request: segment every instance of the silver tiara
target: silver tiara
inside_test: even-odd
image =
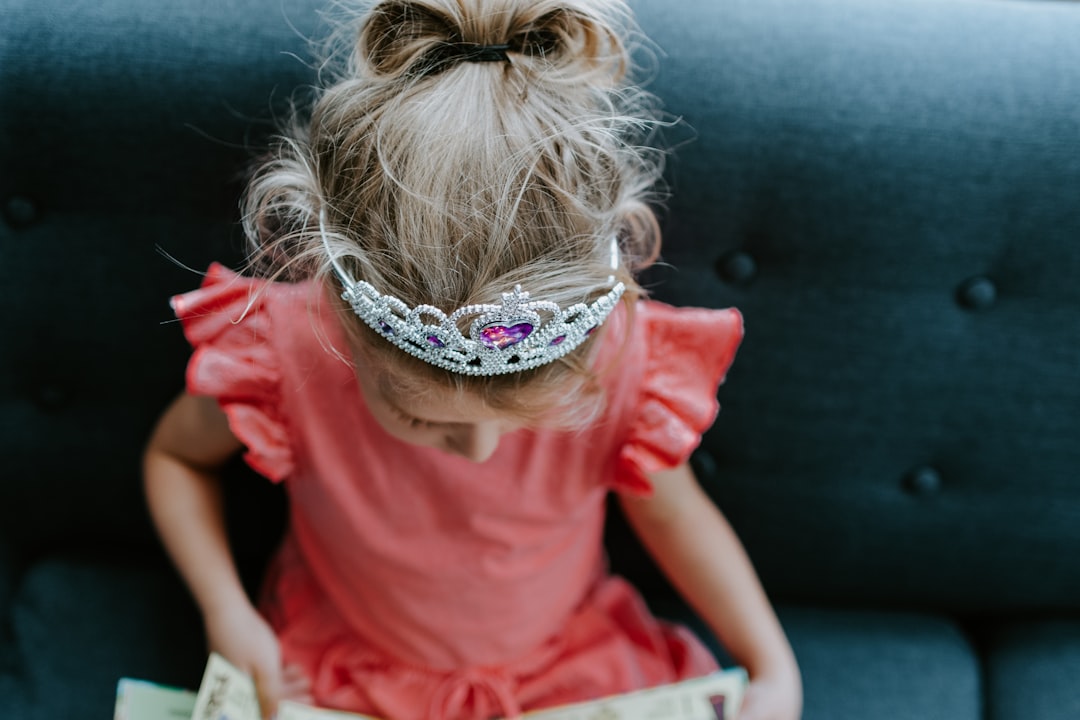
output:
[[[432,365],[465,375],[492,376],[527,370],[547,364],[568,354],[583,343],[614,309],[625,290],[625,285],[609,275],[610,290],[590,304],[580,303],[564,309],[554,302],[533,299],[518,284],[512,292],[503,293],[500,304],[479,304],[462,307],[448,315],[434,306],[423,304],[412,308],[396,297],[381,294],[370,283],[354,280],[338,262],[332,251],[325,228],[325,212],[320,212],[319,225],[322,240],[335,274],[344,289],[341,297],[350,304],[357,316],[387,340],[406,352]],[[618,240],[613,236],[611,242],[611,265],[613,274],[619,267]],[[459,329],[458,321],[472,317],[467,338]]]

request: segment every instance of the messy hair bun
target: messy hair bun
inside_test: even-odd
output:
[[[384,0],[373,4],[352,27],[345,63],[317,97],[309,119],[284,136],[248,189],[246,219],[257,256],[292,268],[291,276],[326,276],[330,268],[317,229],[318,212],[324,211],[334,254],[351,274],[412,305],[433,304],[448,312],[465,305],[496,302],[518,283],[533,295],[567,306],[591,301],[607,289],[611,273],[610,237],[618,235],[624,264],[616,273],[628,286],[627,303],[641,294],[632,272],[654,260],[660,242],[655,219],[647,204],[660,174],[660,155],[642,142],[654,126],[651,97],[627,82],[632,19],[621,0]],[[468,62],[457,48],[505,46],[504,62]],[[538,376],[587,366],[586,359],[572,353],[546,370],[529,371]],[[413,360],[386,343],[373,343],[404,364]],[[416,362],[416,373],[446,374]],[[493,385],[507,381],[484,377],[481,381]]]
[[[505,45],[519,69],[526,72],[541,64],[547,80],[571,79],[580,86],[583,80],[608,86],[622,78],[626,67],[625,53],[617,28],[629,21],[617,3],[583,2],[571,5],[551,0],[516,3],[479,2],[474,4],[428,0],[395,0],[381,3],[372,10],[361,31],[357,51],[358,65],[372,74],[398,78],[435,72],[455,63],[453,56],[446,57],[445,49],[461,43],[489,46]]]

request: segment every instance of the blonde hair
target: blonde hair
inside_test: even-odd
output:
[[[495,302],[518,283],[533,296],[566,305],[591,301],[609,288],[611,235],[618,236],[628,307],[643,293],[632,274],[653,261],[659,250],[659,230],[648,204],[661,171],[661,154],[641,145],[654,124],[652,97],[627,82],[633,26],[628,9],[620,0],[384,0],[373,5],[336,37],[348,39],[347,59],[317,95],[308,120],[295,116],[249,184],[244,207],[245,229],[252,246],[252,264],[263,273],[288,279],[315,278],[334,283],[316,221],[324,209],[332,252],[351,275],[411,305],[430,304],[449,312],[464,305]],[[395,384],[419,390],[431,382],[480,394],[490,406],[528,416],[533,412],[516,398],[539,395],[524,389],[551,389],[559,414],[575,423],[596,414],[596,403],[575,402],[580,411],[567,416],[570,400],[597,396],[590,355],[594,341],[549,366],[506,376],[473,378],[454,374],[414,359],[381,339],[341,305],[338,309],[361,356],[392,373]],[[506,62],[446,61],[446,48],[456,43],[509,46]]]

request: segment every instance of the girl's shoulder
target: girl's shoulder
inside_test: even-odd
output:
[[[647,353],[654,371],[670,365],[691,364],[690,370],[701,370],[713,375],[719,370],[725,373],[732,362],[744,335],[742,314],[734,307],[719,309],[695,307],[677,307],[653,300],[638,302],[635,325],[641,339],[647,346]],[[717,379],[722,379],[723,373]]]
[[[719,409],[717,393],[732,363],[743,336],[742,316],[735,308],[713,309],[690,307],[675,307],[656,301],[639,301],[631,313],[624,313],[613,327],[602,356],[612,371],[605,381],[608,397],[608,418],[618,430],[619,460],[616,488],[636,494],[650,494],[649,474],[685,462],[705,431],[712,425]]]
[[[211,340],[228,340],[231,335],[247,342],[268,340],[275,336],[311,328],[313,319],[325,314],[325,299],[318,283],[311,281],[289,283],[242,275],[216,262],[208,268],[199,288],[173,297],[170,302],[175,315],[181,321],[186,337],[196,346]]]
[[[281,480],[293,472],[293,464],[290,436],[282,408],[282,376],[289,363],[284,361],[278,348],[288,346],[288,338],[281,338],[280,324],[273,310],[290,308],[289,297],[303,289],[240,275],[219,264],[210,265],[200,288],[171,298],[172,307],[193,350],[186,372],[186,387],[189,394],[215,398],[227,415],[231,431],[246,446],[245,459],[256,471],[273,480]]]
[[[744,334],[742,315],[736,308],[715,309],[695,307],[678,307],[654,300],[640,300],[634,306],[612,315],[604,346],[600,352],[597,366],[614,368],[618,374],[628,373],[649,376],[681,376],[701,373],[719,383],[733,361]]]

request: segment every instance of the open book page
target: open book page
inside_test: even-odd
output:
[[[197,696],[195,706],[190,720],[261,720],[261,714],[254,682],[251,676],[239,670],[218,654],[212,653],[208,661]]]
[[[196,693],[190,691],[156,684],[139,680],[123,679],[118,682],[114,720],[190,720],[195,705]]]
[[[317,708],[288,701],[284,701],[280,705],[276,720],[380,720],[367,715]]]
[[[740,668],[717,672],[707,676],[602,699],[524,714],[527,720],[735,720],[747,682],[746,673]]]
[[[735,720],[747,682],[746,672],[736,668],[699,678],[611,697],[526,713],[525,720]],[[118,690],[115,720],[261,720],[254,685],[250,677],[216,654],[211,654],[198,694],[138,681],[121,680]],[[321,709],[285,701],[280,704],[277,720],[380,720],[371,716]]]

